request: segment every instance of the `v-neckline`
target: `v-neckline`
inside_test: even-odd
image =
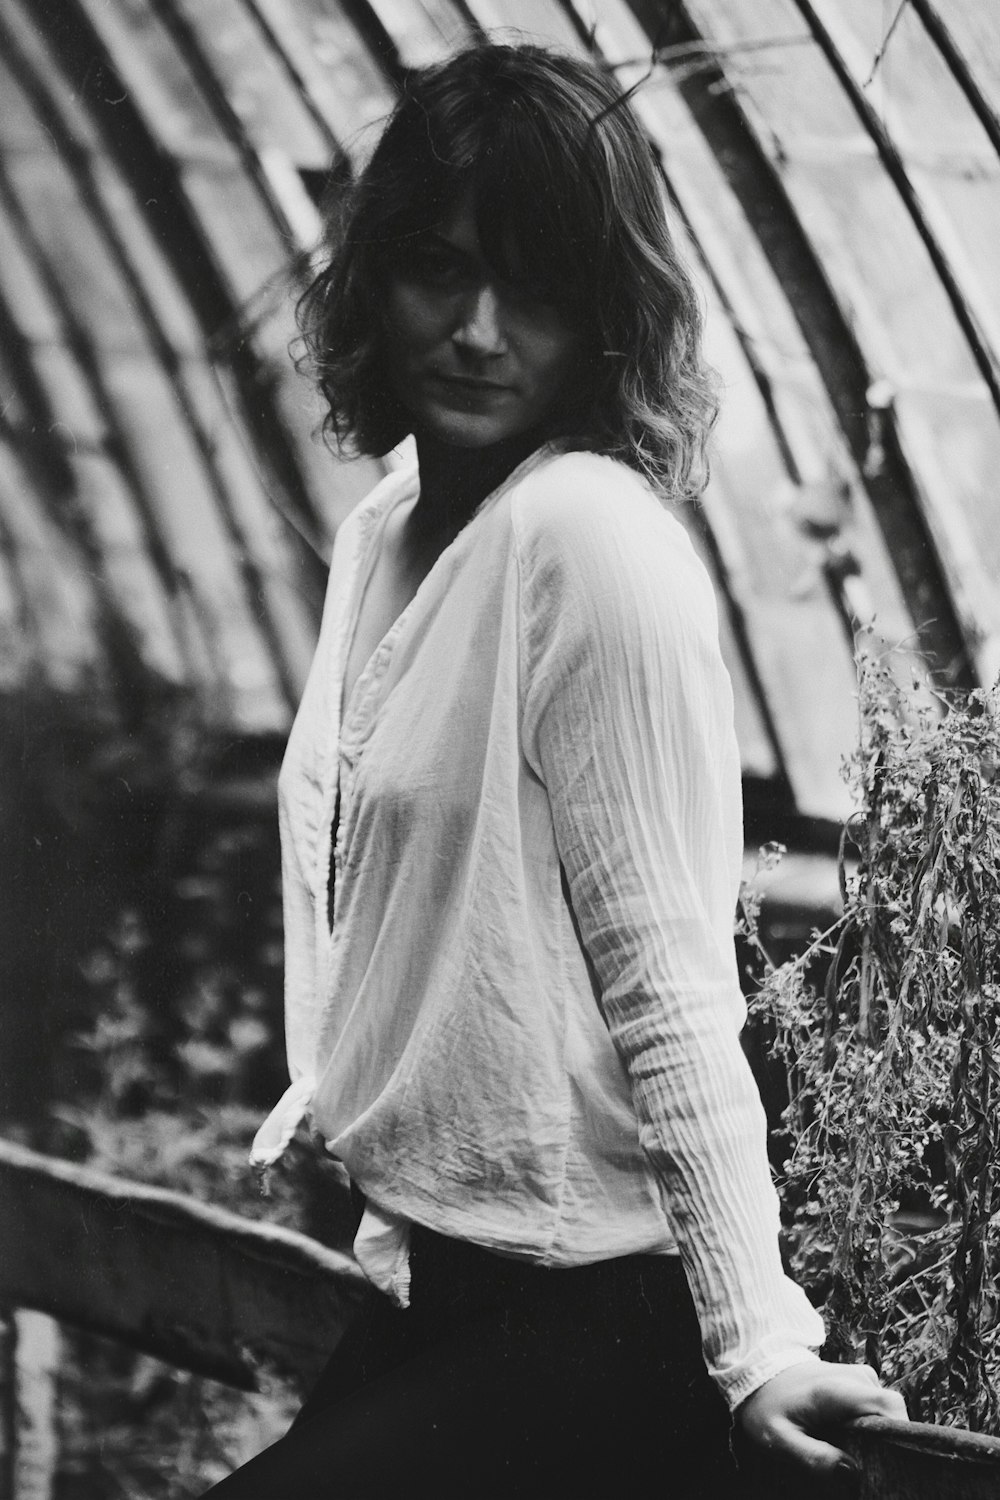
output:
[[[410,477],[417,482],[414,489],[408,483],[383,510],[372,518],[372,527],[363,535],[359,548],[352,585],[352,599],[340,659],[341,665],[337,687],[339,729],[341,734],[351,718],[363,686],[369,679],[376,663],[394,643],[421,596],[444,559],[467,533],[471,525],[495,499],[554,448],[553,443],[545,443],[534,450],[479,502],[455,536],[444,546],[419,583],[413,595],[378,641],[356,677],[349,694],[345,696],[347,667],[357,631],[365,594],[373,576],[380,552],[379,539],[383,537],[390,517],[407,501],[419,503],[419,476],[415,469]]]
[[[346,634],[342,649],[339,688],[340,722],[341,730],[348,721],[351,708],[362,684],[368,678],[373,666],[415,600],[430,571],[426,574],[408,602],[392,621],[360,668],[348,694],[345,690],[348,666],[361,618],[365,597],[372,581],[381,554],[385,531],[392,516],[406,503],[416,504],[419,499],[419,483],[412,493],[408,487],[379,514],[373,517],[373,524],[361,539],[352,590],[352,599]]]

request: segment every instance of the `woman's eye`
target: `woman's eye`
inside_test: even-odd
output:
[[[439,287],[446,287],[459,284],[464,273],[464,267],[457,258],[444,251],[428,248],[416,251],[404,269],[404,273],[428,285]]]
[[[521,280],[505,282],[506,295],[513,303],[553,310],[558,304],[558,295],[553,287]]]

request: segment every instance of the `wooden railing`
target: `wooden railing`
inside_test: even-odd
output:
[[[322,1366],[364,1294],[365,1280],[351,1258],[292,1231],[256,1223],[169,1191],[124,1181],[0,1140],[0,1500],[48,1500],[55,1466],[53,1446],[51,1318],[91,1330],[173,1363],[252,1390],[265,1369],[305,1385]],[[846,1439],[862,1470],[860,1500],[997,1500],[1000,1495],[1000,1440],[923,1424],[870,1419],[854,1424]]]
[[[49,1494],[52,1468],[50,1355],[45,1321],[21,1314],[24,1309],[95,1332],[174,1364],[245,1389],[254,1389],[265,1370],[304,1386],[319,1372],[364,1293],[365,1279],[351,1258],[293,1231],[255,1222],[173,1192],[125,1181],[0,1140],[0,1500],[41,1500]]]

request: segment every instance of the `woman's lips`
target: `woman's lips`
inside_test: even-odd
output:
[[[465,391],[492,392],[510,391],[511,387],[503,383],[480,378],[457,375],[451,375],[435,372],[429,377],[436,382]]]

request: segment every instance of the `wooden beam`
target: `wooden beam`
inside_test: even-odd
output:
[[[700,26],[703,7],[695,0],[684,0],[669,9],[669,29],[664,29],[666,13],[656,0],[630,0],[630,7],[652,43],[703,49],[677,76],[679,91],[717,158],[744,217],[774,269],[828,393],[857,470],[863,473],[873,509],[887,541],[911,615],[921,622],[921,648],[931,656],[943,681],[959,687],[974,686],[976,679],[969,649],[941,563],[934,549],[918,500],[916,477],[889,421],[882,463],[876,470],[868,464],[872,438],[867,393],[875,377],[815,248],[797,214],[775,160],[741,92],[731,88],[724,68],[727,51],[738,51],[735,40],[722,33],[722,13],[712,13],[713,25]]]
[[[330,4],[328,0],[299,0],[292,6],[285,0],[243,0],[259,17],[273,46],[280,51],[292,76],[347,158],[353,158],[362,140],[391,109],[397,93],[371,45],[343,6]]]
[[[302,1384],[314,1379],[345,1329],[368,1284],[352,1259],[293,1231],[251,1221],[177,1193],[128,1182],[0,1140],[0,1197],[5,1205],[0,1228],[0,1307],[27,1307],[122,1342],[174,1364],[251,1390],[262,1367]]]
[[[214,510],[243,584],[249,619],[244,627],[249,637],[259,628],[289,708],[293,708],[301,694],[315,642],[314,611],[299,597],[296,561],[283,531],[275,527],[268,491],[245,451],[249,445],[222,401],[189,305],[130,193],[122,189],[104,154],[84,143],[88,123],[78,104],[52,86],[59,70],[16,7],[10,7],[9,16],[0,26],[0,39],[38,121],[38,138],[55,144],[73,182],[105,265],[104,274],[117,284],[121,306],[131,312],[132,337],[146,344],[150,363],[169,383],[175,399],[175,416],[196,450],[205,479],[203,498]],[[155,402],[158,421],[168,413],[169,403]]]
[[[471,22],[466,8],[457,6],[450,0],[421,0],[402,6],[395,0],[369,0],[368,9],[375,15],[391,41],[400,65],[405,70],[439,62],[452,51],[469,41],[477,29]]]
[[[859,1465],[863,1477],[858,1500],[995,1500],[1000,1491],[1000,1439],[932,1424],[899,1422],[870,1416],[851,1424],[845,1444]]]
[[[990,390],[995,404],[1000,405],[1000,359],[941,237],[935,231],[919,190],[910,174],[906,147],[898,145],[866,92],[866,77],[854,72],[842,40],[850,41],[850,32],[837,8],[818,7],[809,0],[796,0],[798,7],[863,126],[874,144],[885,170],[904,203],[951,305],[981,375]]]
[[[946,8],[932,0],[910,0],[913,8],[950,69],[995,148],[1000,154],[1000,111],[991,95],[991,85],[996,79],[995,46],[996,15],[989,6],[966,6],[958,11],[952,2]],[[977,26],[984,29],[977,33]]]
[[[795,68],[745,69],[730,75],[746,125],[768,158],[849,322],[872,381],[860,406],[869,427],[864,470],[889,478],[893,443],[914,482],[909,508],[918,507],[981,682],[992,682],[1000,662],[1000,614],[993,580],[997,567],[996,535],[981,505],[989,475],[1000,462],[1000,423],[944,285],[908,210],[824,51],[814,44],[797,48]],[[796,30],[809,37],[801,11],[789,0],[760,0],[751,8],[726,0],[684,0],[683,9],[726,47]],[[914,607],[917,620],[930,620],[930,611]]]
[[[147,18],[141,9],[93,4],[90,0],[32,0],[32,19],[46,40],[70,90],[85,101],[87,114],[115,166],[141,205],[148,231],[172,266],[216,358],[230,366],[247,426],[254,433],[257,459],[285,500],[302,534],[325,552],[332,538],[331,511],[338,521],[383,472],[369,464],[337,464],[308,441],[315,416],[287,359],[287,344],[293,330],[289,315],[275,318],[259,305],[260,287],[287,265],[287,248],[265,213],[257,191],[193,85],[174,57],[137,44],[126,23],[129,18],[141,29]]]

